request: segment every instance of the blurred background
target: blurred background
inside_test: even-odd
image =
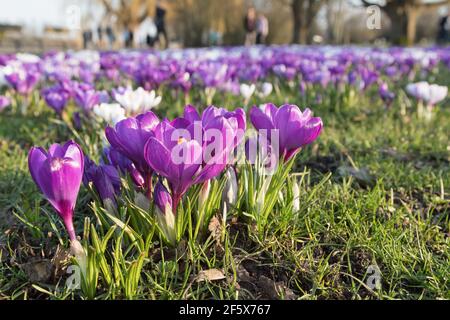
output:
[[[50,50],[87,49],[106,50],[128,48],[153,48],[157,49],[187,47],[268,44],[336,44],[417,45],[448,44],[450,31],[450,0],[280,0],[73,0],[0,0],[0,53],[24,51],[37,53]]]

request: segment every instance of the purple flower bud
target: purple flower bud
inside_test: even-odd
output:
[[[71,241],[76,239],[73,223],[73,217],[74,209],[83,174],[84,164],[84,157],[81,149],[74,141],[69,141],[63,146],[54,143],[47,152],[43,148],[37,147],[31,148],[28,159],[29,168],[32,178],[47,199],[52,205],[62,219],[65,225]]]
[[[155,208],[157,221],[160,227],[163,234],[169,243],[173,245],[175,244],[176,240],[175,219],[175,215],[172,209],[172,199],[170,194],[160,181],[155,185],[154,196]]]
[[[101,199],[104,204],[111,203],[116,204],[115,196],[120,193],[121,183],[119,174],[117,170],[114,166],[108,165],[97,165],[87,157],[85,159],[85,169],[83,179],[83,184],[88,185],[91,181],[94,187]]]
[[[11,100],[8,97],[4,96],[0,96],[0,112],[5,108],[11,104]]]
[[[160,181],[156,184],[154,192],[154,200],[155,204],[162,214],[166,214],[167,210],[172,210],[172,198],[170,194],[161,182]]]

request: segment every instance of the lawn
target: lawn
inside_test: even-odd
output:
[[[193,217],[201,187],[195,185],[183,201],[182,210],[190,213],[179,223],[186,228],[174,246],[168,245],[156,228],[155,219],[140,205],[137,193],[129,176],[122,176],[122,199],[116,211],[104,209],[92,187],[81,187],[74,215],[75,229],[88,255],[87,276],[80,289],[70,290],[65,285],[72,274],[68,240],[61,221],[34,183],[29,173],[27,158],[29,150],[34,144],[47,148],[54,142],[76,141],[90,158],[98,161],[103,151],[103,124],[85,119],[77,130],[70,119],[77,107],[71,102],[59,118],[37,94],[25,114],[13,106],[0,113],[0,299],[333,299],[450,299],[450,111],[448,99],[434,108],[432,118],[425,120],[417,116],[417,102],[405,92],[405,86],[412,81],[401,79],[393,85],[396,98],[388,109],[379,97],[377,85],[363,90],[350,85],[341,87],[309,85],[304,93],[297,86],[270,78],[277,87],[265,99],[255,95],[249,99],[247,111],[254,105],[271,102],[278,106],[287,103],[309,108],[324,121],[323,131],[317,140],[302,149],[291,163],[292,169],[286,176],[282,165],[275,176],[282,183],[267,191],[266,203],[273,198],[276,203],[262,216],[256,217],[246,208],[254,186],[247,183],[256,172],[245,166],[237,168],[239,196],[225,217],[214,195],[221,196],[225,178],[214,179],[207,205],[208,219],[197,228]],[[154,111],[159,117],[172,119],[182,114],[185,101],[170,88],[162,86],[156,91],[164,99]],[[244,106],[243,97],[219,91],[212,99],[212,104],[232,110]],[[450,86],[450,71],[445,65],[438,65],[427,79],[445,86]],[[201,111],[207,106],[207,100],[200,89],[192,88],[189,101]],[[293,208],[293,183],[299,183],[298,210]]]

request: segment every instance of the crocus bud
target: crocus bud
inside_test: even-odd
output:
[[[272,93],[273,89],[273,85],[269,82],[264,82],[262,85],[260,93],[260,97],[262,98],[266,98],[267,97]]]
[[[170,194],[161,182],[158,182],[155,187],[154,194],[155,210],[158,223],[167,240],[174,245],[176,241],[175,222],[175,216],[172,209],[172,198]]]
[[[256,209],[258,214],[260,214],[262,211],[264,207],[265,201],[265,197],[268,190],[273,176],[271,175],[267,175],[269,176],[266,176],[262,185],[261,188],[257,194],[256,203]]]
[[[75,231],[73,225],[73,217],[74,209],[83,174],[84,166],[84,156],[79,146],[74,141],[69,141],[63,146],[54,143],[49,149],[48,152],[39,147],[33,147],[30,151],[28,159],[29,168],[32,178],[47,199],[55,209],[65,224],[70,240],[76,240]]]
[[[116,206],[116,202],[115,197],[120,191],[121,186],[121,182],[119,174],[117,170],[114,166],[108,165],[97,165],[92,161],[86,157],[84,174],[83,181],[86,186],[92,181],[94,187],[101,199],[105,208],[109,209],[109,212],[111,208],[115,213]]]
[[[222,194],[222,201],[227,210],[227,212],[230,207],[230,206],[235,205],[237,201],[238,191],[238,184],[235,170],[233,167],[229,167],[225,173],[225,176],[227,180]]]
[[[11,100],[8,97],[0,95],[0,112],[5,108],[11,104]]]
[[[293,181],[292,189],[293,199],[293,211],[296,212],[300,210],[300,191],[298,183],[295,181]]]
[[[206,202],[209,196],[211,185],[210,180],[208,180],[204,182],[200,191],[199,196],[198,202],[199,208],[202,208]]]

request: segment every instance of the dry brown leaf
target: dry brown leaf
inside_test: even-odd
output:
[[[21,265],[22,268],[27,275],[30,281],[34,283],[40,282],[45,283],[49,281],[53,273],[54,267],[50,260],[46,259],[29,262]]]
[[[208,226],[208,230],[216,241],[220,241],[221,231],[222,227],[221,222],[217,216],[213,216],[210,221]]]
[[[208,281],[215,281],[222,280],[226,278],[222,271],[218,269],[209,269],[207,270],[201,270],[198,275],[196,279],[197,282]]]

